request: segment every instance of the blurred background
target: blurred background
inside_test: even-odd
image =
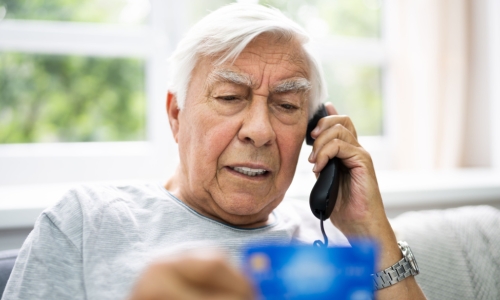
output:
[[[190,26],[209,12],[234,0],[0,0],[0,249],[19,247],[41,210],[55,202],[68,187],[78,182],[147,180],[164,181],[174,170],[177,160],[177,148],[171,136],[165,112],[165,101],[168,72],[167,58]],[[500,109],[500,0],[263,0],[255,2],[276,7],[305,27],[312,37],[309,47],[320,59],[327,79],[329,99],[341,114],[349,115],[356,126],[362,145],[372,154],[388,214],[394,216],[404,211],[469,205],[488,204],[500,207]],[[311,149],[304,145],[295,178],[287,196],[306,199],[315,180],[307,159]]]

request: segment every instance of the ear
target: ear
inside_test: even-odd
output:
[[[178,137],[177,137],[179,130],[179,114],[180,110],[178,106],[176,95],[168,91],[167,95],[166,104],[166,108],[169,119],[169,124],[170,124],[173,136],[176,142],[178,142]]]

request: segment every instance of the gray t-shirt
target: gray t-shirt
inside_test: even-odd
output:
[[[127,297],[144,268],[153,260],[177,252],[193,249],[221,248],[236,266],[240,266],[243,248],[250,243],[311,243],[316,239],[321,239],[319,221],[311,214],[307,201],[284,200],[273,213],[274,223],[256,229],[243,229],[230,226],[205,217],[190,208],[158,184],[135,184],[131,185],[102,185],[82,186],[72,189],[54,206],[45,210],[38,219],[33,230],[26,240],[20,252],[2,299],[123,299]],[[329,222],[325,222],[331,244],[348,245],[347,239]]]

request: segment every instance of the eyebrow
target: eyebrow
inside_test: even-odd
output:
[[[272,93],[278,93],[299,92],[303,92],[307,91],[311,89],[311,84],[307,79],[303,78],[291,78],[283,81],[274,86],[271,90]]]
[[[251,87],[253,84],[251,79],[250,76],[229,70],[221,69],[217,70],[216,70],[209,75],[209,81],[213,83],[218,81],[221,82],[226,82],[233,83],[239,85],[243,85]]]
[[[209,82],[213,83],[218,81],[221,82],[227,82],[245,86],[252,87],[254,84],[250,76],[230,70],[224,69],[219,69],[212,72],[209,76]],[[286,79],[280,82],[271,88],[271,93],[303,92],[307,91],[311,89],[311,83],[307,79],[303,78],[289,78],[291,79]]]

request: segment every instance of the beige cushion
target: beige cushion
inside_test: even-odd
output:
[[[407,241],[412,249],[419,265],[421,272],[416,278],[421,287],[428,298],[441,300],[450,299],[500,299],[500,211],[490,206],[468,206],[453,209],[422,211],[405,213],[390,221],[399,238]]]

